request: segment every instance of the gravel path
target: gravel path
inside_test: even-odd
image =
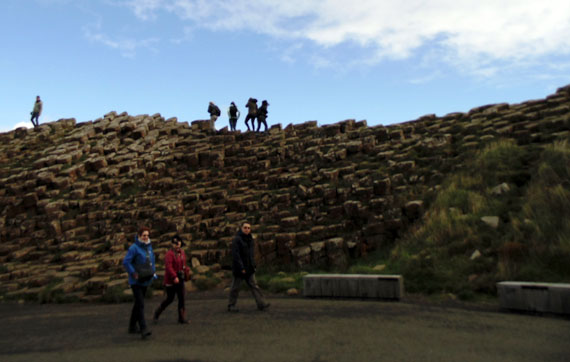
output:
[[[185,326],[176,324],[175,303],[165,311],[157,325],[150,325],[154,335],[144,342],[136,335],[126,334],[131,304],[81,304],[49,305],[0,303],[0,360],[5,361],[292,361],[517,361],[570,361],[570,319],[564,318],[501,313],[491,310],[477,310],[413,302],[392,302],[290,298],[272,297],[270,310],[263,312],[256,311],[254,301],[244,292],[239,301],[240,313],[225,312],[226,300],[224,296],[190,297],[186,304],[191,323]],[[161,302],[159,297],[146,301],[146,314],[149,321],[152,310]]]

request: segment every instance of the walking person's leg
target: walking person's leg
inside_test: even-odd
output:
[[[158,320],[160,315],[173,301],[176,293],[173,286],[166,286],[165,291],[166,289],[166,297],[155,311],[153,315],[153,321],[156,323]]]
[[[251,118],[252,117],[248,114],[245,119],[245,124],[247,128],[248,131],[250,131],[249,123],[248,122]],[[253,129],[253,125],[252,123],[252,127]]]
[[[133,295],[135,300],[134,302],[132,316],[139,325],[142,338],[148,337],[151,333],[147,328],[147,327],[144,315],[144,298],[147,290],[147,286],[132,285]]]
[[[34,127],[38,127],[39,123],[38,121],[39,117],[40,116],[36,113],[32,113],[31,120],[30,120]],[[35,118],[35,123],[34,121]]]
[[[239,294],[240,288],[242,280],[241,278],[234,276],[232,282],[230,289],[229,299],[228,306],[228,311],[237,311],[236,306],[235,308]]]
[[[253,273],[246,281],[256,302],[257,307],[259,310],[263,310],[269,307],[271,305],[270,304],[266,302],[261,290],[258,285],[256,281],[255,276]]]
[[[189,322],[186,315],[185,302],[185,286],[183,281],[182,281],[175,287],[178,300],[178,322],[182,324],[185,324],[190,323]]]

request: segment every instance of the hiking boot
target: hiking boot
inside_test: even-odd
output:
[[[155,311],[153,315],[153,321],[155,324],[158,323],[159,317],[163,310],[161,305]]]
[[[178,311],[178,315],[179,315],[178,319],[178,323],[181,324],[188,324],[190,323],[188,319],[187,321],[186,315],[186,311],[185,308],[180,308]]]
[[[145,339],[151,335],[152,333],[151,331],[145,328],[141,330],[141,338],[144,339]]]
[[[228,305],[227,310],[229,312],[239,312],[239,309],[234,305]]]
[[[270,307],[270,303],[265,303],[265,304],[258,306],[258,310],[262,311],[268,309]]]

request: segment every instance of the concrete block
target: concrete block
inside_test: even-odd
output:
[[[371,275],[349,274],[310,274],[303,277],[304,283],[304,297],[333,297],[356,298],[391,299],[400,300],[404,294],[403,277],[399,275]]]
[[[518,281],[506,281],[497,283],[497,287],[499,298],[501,308],[505,309],[547,313],[562,314],[570,315],[570,284],[556,283],[516,282]]]

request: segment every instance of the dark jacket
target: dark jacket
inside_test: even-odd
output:
[[[140,282],[133,277],[133,273],[135,273],[135,265],[146,263],[147,251],[154,271],[155,271],[155,258],[152,247],[150,243],[147,245],[141,242],[138,238],[138,236],[135,236],[135,242],[130,246],[126,255],[123,261],[123,264],[128,274],[129,284],[134,285],[148,286],[152,281],[152,279],[145,282]]]
[[[268,104],[264,103],[263,103],[261,107],[258,109],[257,114],[258,118],[265,119],[266,119],[268,112],[267,108]]]
[[[232,271],[235,276],[244,277],[242,270],[246,270],[246,277],[254,273],[256,268],[254,257],[254,242],[251,234],[247,235],[240,230],[236,235],[232,242]]]
[[[233,104],[231,104],[228,111],[230,120],[231,119],[238,119],[238,111],[239,113],[237,106],[236,106]]]
[[[208,108],[208,113],[211,115],[213,115],[220,116],[221,114],[220,108],[213,104],[210,104]]]
[[[257,100],[253,98],[250,98],[247,103],[246,106],[248,109],[248,114],[256,117],[258,108],[256,101],[257,103]]]

